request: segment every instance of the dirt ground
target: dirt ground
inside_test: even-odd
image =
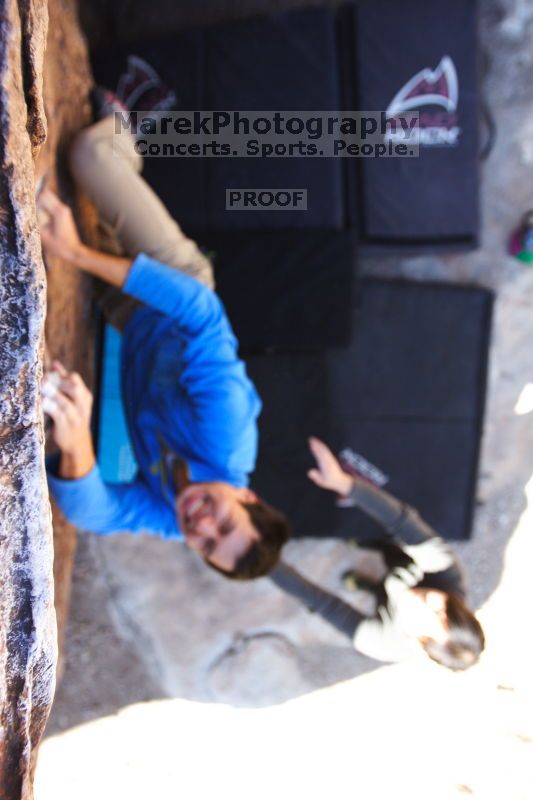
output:
[[[75,564],[70,620],[67,627],[65,672],[57,694],[37,773],[36,800],[103,797],[183,796],[202,799],[218,791],[232,757],[239,760],[239,782],[231,787],[234,798],[273,796],[341,797],[353,793],[366,798],[453,799],[470,796],[487,800],[525,800],[531,796],[533,754],[531,644],[522,632],[532,609],[529,573],[533,511],[533,315],[533,270],[505,256],[506,237],[525,209],[533,206],[533,4],[516,0],[487,0],[482,5],[482,42],[491,59],[483,87],[497,124],[496,144],[482,171],[483,223],[482,248],[468,255],[363,262],[363,269],[374,274],[446,281],[476,282],[498,291],[476,522],[472,540],[456,546],[471,575],[473,600],[488,634],[487,652],[479,666],[458,677],[433,667],[379,666],[347,650],[339,636],[280,593],[266,579],[235,588],[204,569],[177,543],[171,560],[168,545],[142,537],[101,539],[87,534],[80,539]],[[143,4],[123,1],[92,5],[84,17],[93,41],[104,41],[120,22],[125,38],[133,38],[142,29],[194,23],[209,16],[232,16],[253,7],[270,8],[280,3],[168,3],[165,14]],[[340,571],[355,555],[342,544],[304,540],[291,543],[287,555],[337,591]],[[67,337],[70,357],[78,364],[88,326]],[[50,309],[50,336],[61,346],[58,299]],[[85,299],[67,318],[88,320]],[[69,296],[85,298],[86,287],[69,287]],[[105,6],[107,26],[99,24],[98,12]]]

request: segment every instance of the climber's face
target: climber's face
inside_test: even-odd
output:
[[[260,534],[253,525],[249,513],[243,504],[257,502],[257,496],[249,488],[238,488],[222,482],[191,483],[179,495],[176,502],[176,509],[181,529],[189,546],[214,566],[225,572],[232,572],[238,562],[246,553],[254,542],[260,540]]]

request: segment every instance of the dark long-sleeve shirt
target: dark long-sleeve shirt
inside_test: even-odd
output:
[[[305,604],[310,611],[317,613],[342,633],[352,639],[359,625],[365,618],[361,613],[337,596],[308,580],[291,567],[284,563],[281,563],[268,575],[277,586],[298,599]]]
[[[354,478],[350,498],[354,504],[378,522],[385,530],[384,554],[389,571],[376,593],[378,604],[374,617],[366,617],[343,600],[306,579],[290,567],[283,564],[271,574],[272,580],[281,588],[300,599],[310,610],[317,613],[352,640],[355,649],[379,661],[400,661],[421,653],[418,643],[403,631],[397,614],[397,602],[402,593],[416,586],[437,589],[464,598],[466,590],[464,573],[452,550],[420,516],[414,509],[364,479]]]
[[[383,582],[376,615],[361,621],[354,634],[353,642],[356,649],[376,659],[386,661],[399,661],[421,652],[418,643],[404,632],[398,616],[397,603],[403,592],[415,587],[432,588],[464,598],[466,592],[465,575],[452,550],[420,516],[417,511],[382,489],[362,479],[355,478],[350,496],[358,507],[378,522],[386,533],[386,543],[392,546],[386,556],[389,571]],[[399,557],[395,559],[391,554],[396,547]]]
[[[412,560],[412,574],[419,577],[415,585],[422,585],[453,593],[464,599],[466,592],[466,584],[464,571],[450,547],[421,517],[415,509],[399,500],[384,490],[365,480],[355,478],[350,497],[360,509],[377,521],[386,532],[388,540]]]

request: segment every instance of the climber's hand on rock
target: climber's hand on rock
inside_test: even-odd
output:
[[[87,451],[89,444],[92,453],[90,425],[93,398],[91,393],[79,374],[67,371],[60,362],[53,362],[53,370],[45,376],[43,383],[43,409],[52,419],[54,423],[53,432],[54,441],[63,453],[70,454]]]
[[[43,248],[48,255],[59,257],[74,263],[77,255],[83,248],[70,208],[60,200],[54,192],[46,188],[40,192],[37,205],[39,224]]]

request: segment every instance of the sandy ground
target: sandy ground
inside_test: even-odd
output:
[[[36,780],[36,800],[167,797],[205,798],[226,791],[234,797],[349,797],[449,800],[470,796],[484,800],[527,800],[533,795],[533,716],[530,566],[532,562],[533,482],[533,270],[505,256],[505,237],[524,209],[533,205],[533,85],[529,79],[533,58],[533,3],[488,0],[483,7],[483,39],[492,61],[484,86],[499,128],[495,147],[483,170],[483,247],[465,256],[365,262],[366,272],[423,279],[476,281],[498,290],[476,524],[472,541],[456,546],[471,573],[472,597],[487,632],[488,646],[480,665],[458,676],[429,663],[381,667],[347,649],[342,638],[264,580],[236,588],[202,567],[186,549],[139,537],[81,537],[76,563],[71,616],[66,639],[66,669],[40,756]],[[343,543],[302,540],[291,544],[287,555],[325,584],[338,590],[340,572],[358,556]]]

